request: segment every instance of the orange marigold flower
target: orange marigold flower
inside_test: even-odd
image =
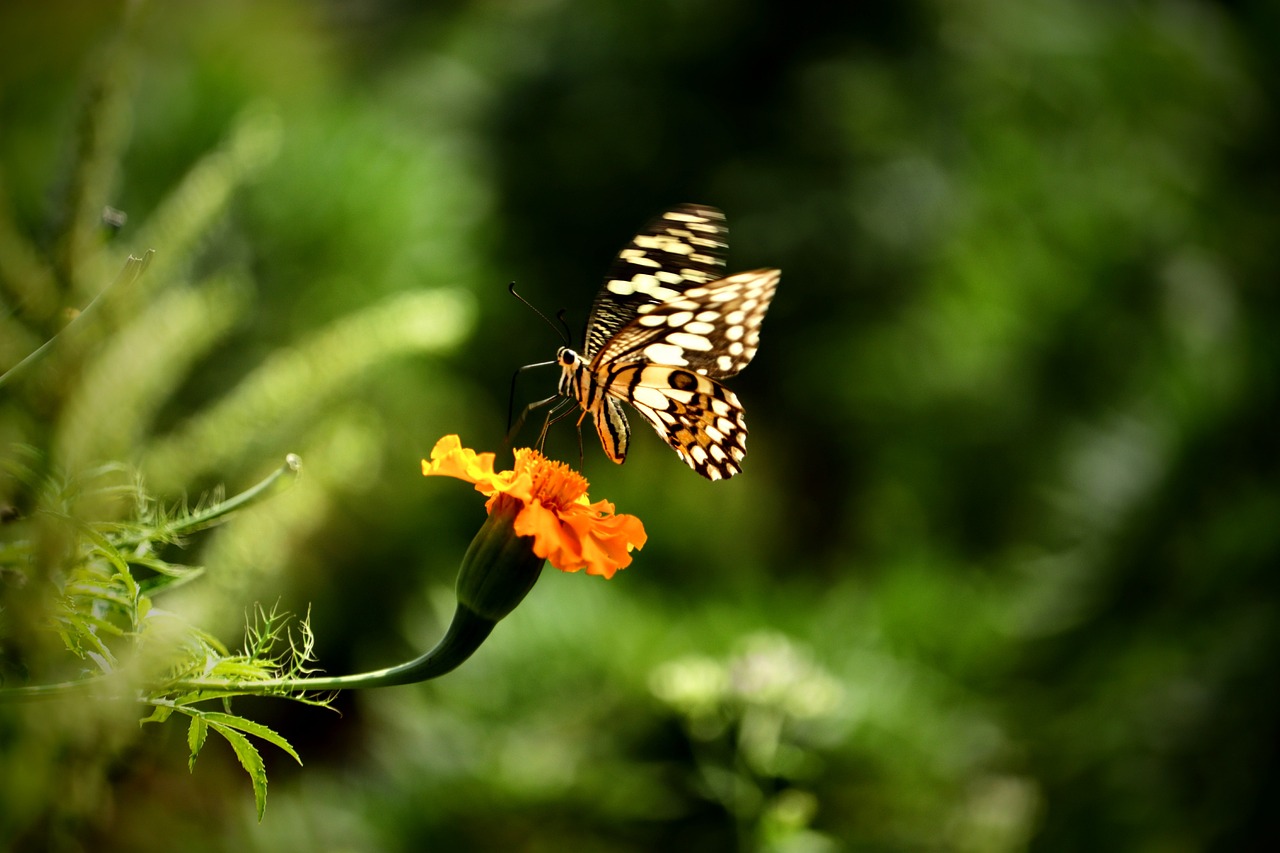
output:
[[[586,568],[587,573],[611,578],[616,571],[631,564],[631,549],[643,547],[647,538],[641,521],[633,515],[615,514],[615,506],[607,501],[588,502],[586,478],[563,463],[549,460],[533,448],[517,448],[513,470],[494,472],[494,453],[478,453],[462,446],[457,435],[442,437],[422,466],[424,476],[450,476],[475,484],[476,490],[489,497],[486,508],[490,515],[514,512],[514,533],[532,539],[533,552],[562,571],[573,572]]]

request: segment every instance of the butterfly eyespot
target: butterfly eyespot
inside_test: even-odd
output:
[[[698,386],[697,377],[687,371],[676,371],[672,371],[668,379],[670,385],[673,389],[685,391],[692,390]]]
[[[571,397],[592,417],[606,454],[615,462],[624,462],[631,432],[619,400],[633,406],[692,469],[709,480],[727,479],[740,471],[745,449],[746,426],[740,402],[720,381],[740,372],[754,357],[760,325],[774,295],[781,272],[773,268],[724,276],[727,229],[722,212],[704,205],[681,205],[652,220],[617,256],[592,304],[581,354],[562,347],[556,359],[565,370],[559,386],[560,394]]]

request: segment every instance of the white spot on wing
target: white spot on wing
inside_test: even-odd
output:
[[[674,332],[666,336],[667,340],[679,347],[686,349],[698,351],[709,351],[712,347],[711,342],[705,337],[685,332]]]
[[[638,266],[659,267],[660,262],[649,256],[645,250],[633,247],[629,247],[620,252],[619,259]]]
[[[682,347],[666,343],[654,343],[644,348],[644,355],[650,361],[657,364],[676,366],[687,366],[688,362],[684,359]]]
[[[667,408],[667,401],[665,397],[659,389],[641,386],[634,388],[632,394],[635,401],[652,409],[658,410],[660,412]]]

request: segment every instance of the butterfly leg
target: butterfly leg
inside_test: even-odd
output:
[[[548,412],[538,438],[537,448],[540,452],[544,445],[551,426],[571,414],[573,410],[570,406],[574,401],[570,398],[561,398]]]
[[[557,395],[553,395],[544,399],[531,403],[523,408],[509,427],[506,435],[505,442],[508,446],[512,445],[515,436],[523,426],[529,414],[534,411],[550,404],[555,403],[552,410],[562,405],[563,399]],[[545,433],[545,425],[543,430]]]
[[[550,366],[559,364],[556,360],[523,365],[515,370],[510,383],[507,428],[508,443],[515,430],[512,429],[516,384],[517,379],[524,371],[536,368]],[[547,404],[556,398],[552,397],[527,407],[521,415],[522,420],[531,408]]]

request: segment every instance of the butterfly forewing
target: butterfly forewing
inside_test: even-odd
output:
[[[757,270],[733,275],[711,283],[690,288],[665,302],[642,305],[635,320],[615,333],[595,356],[592,364],[597,365],[643,361],[675,367],[683,367],[714,378],[725,378],[735,375],[751,361],[758,347],[760,325],[773,297],[780,275],[779,270]]]
[[[717,280],[724,274],[727,231],[724,216],[718,209],[702,205],[686,204],[672,209],[651,221],[618,255],[593,303],[587,324],[583,354],[589,360],[599,353],[612,336],[636,318],[643,306],[659,304],[693,287]]]

